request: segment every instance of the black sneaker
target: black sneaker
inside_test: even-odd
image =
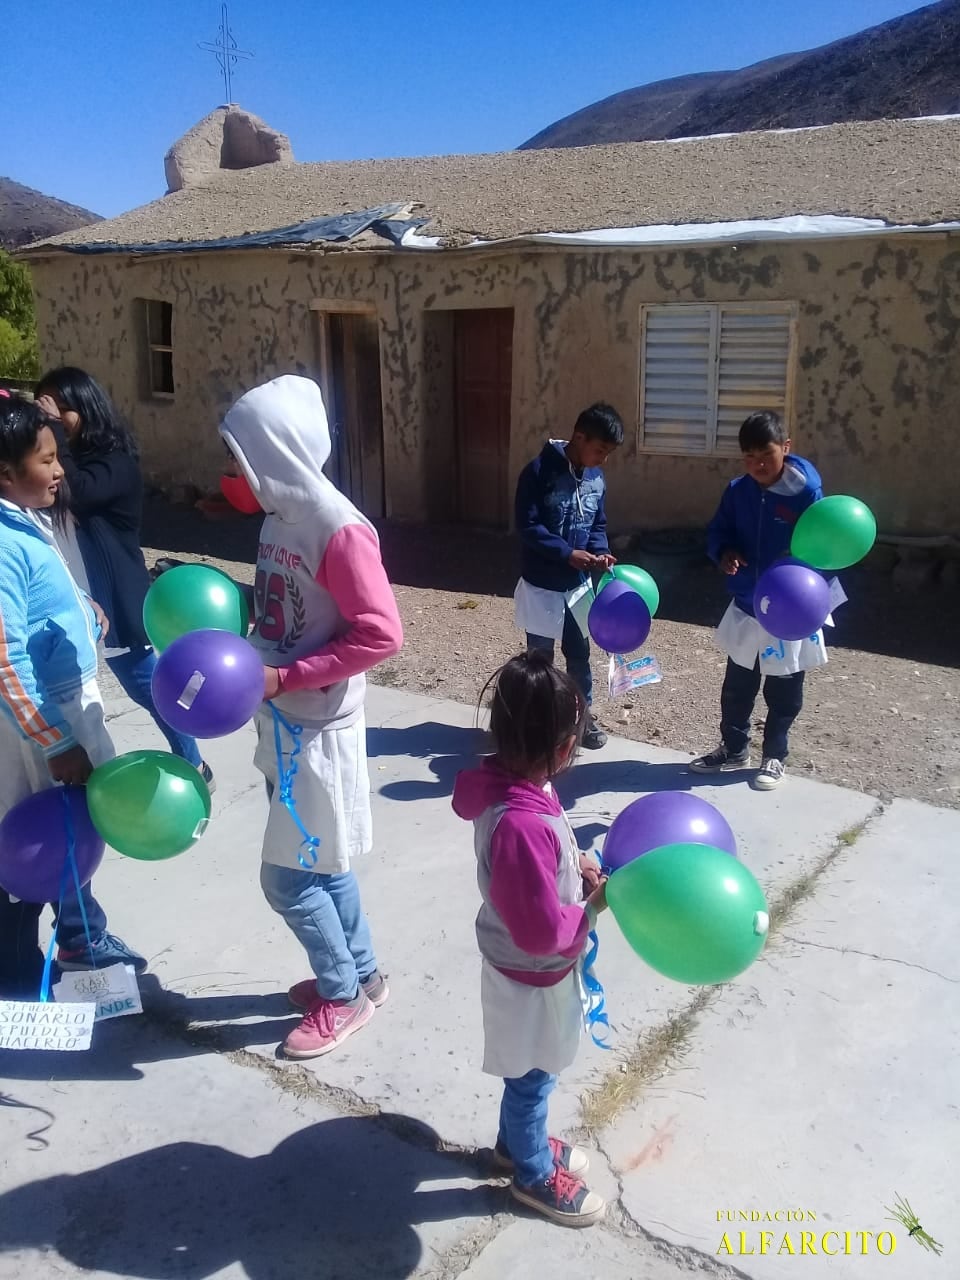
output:
[[[555,1166],[553,1173],[547,1180],[530,1187],[523,1187],[514,1180],[511,1184],[510,1191],[514,1199],[559,1224],[578,1228],[592,1225],[603,1217],[607,1203],[596,1193],[589,1191],[582,1179],[559,1166]]]
[[[595,719],[591,716],[588,722],[583,735],[581,744],[584,749],[591,750],[597,750],[606,745],[608,739],[606,734],[598,725]]]
[[[207,762],[202,761],[198,768],[202,778],[206,784],[211,795],[215,792],[217,784],[212,770]]]
[[[750,767],[750,756],[748,747],[737,753],[731,753],[723,743],[714,750],[692,760],[688,766],[691,771],[702,773],[706,773],[746,769]]]

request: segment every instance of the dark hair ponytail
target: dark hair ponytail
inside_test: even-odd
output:
[[[493,689],[490,701],[490,730],[497,756],[506,769],[528,778],[540,773],[552,778],[566,763],[560,759],[560,748],[573,736],[579,740],[586,713],[585,701],[571,678],[557,669],[546,654],[536,650],[513,657],[491,677],[481,694],[481,703],[492,685]]]

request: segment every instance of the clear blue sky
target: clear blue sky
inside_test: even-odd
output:
[[[502,150],[515,146],[556,119],[611,94],[649,81],[697,71],[731,69],[785,52],[814,47],[920,7],[914,0],[509,0],[420,0],[414,4],[329,4],[312,0],[230,0],[230,23],[240,47],[256,54],[235,69],[233,99],[290,136],[297,160],[319,160]],[[7,48],[0,174],[109,216],[164,194],[162,156],[173,142],[224,98],[216,60],[196,45],[216,38],[221,13],[218,0],[73,0],[31,0],[18,6],[15,43]]]

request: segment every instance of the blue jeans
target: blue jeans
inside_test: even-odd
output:
[[[590,648],[589,643],[569,609],[565,609],[561,648],[564,656],[568,673],[582,693],[588,706],[592,703],[592,676],[590,664]],[[556,643],[550,638],[527,633],[527,650],[538,650],[548,653],[552,662]]]
[[[535,1068],[521,1078],[504,1078],[504,1092],[501,1105],[498,1142],[510,1154],[515,1166],[515,1181],[522,1186],[529,1187],[547,1180],[554,1172],[554,1159],[548,1140],[547,1117],[549,1096],[556,1085],[558,1077]]]
[[[360,983],[372,976],[377,967],[368,924],[361,906],[358,882],[352,871],[327,875],[277,866],[264,862],[261,867],[261,885],[268,903],[283,919],[303,947],[316,977],[319,996],[329,1000],[352,1000],[358,995]]]
[[[165,723],[157,711],[152,697],[151,684],[152,676],[157,663],[157,656],[153,649],[140,646],[123,655],[107,658],[107,663],[128,696],[137,704],[147,710],[167,740],[172,752],[197,767],[201,765],[201,755],[195,739],[178,732]]]
[[[56,934],[58,945],[66,951],[73,951],[87,948],[87,935],[84,927],[82,914],[75,890],[70,890],[64,896],[62,906],[57,911],[57,904],[53,904],[56,920]],[[95,941],[105,933],[107,921],[104,911],[93,896],[89,882],[81,888],[81,896],[91,941]]]

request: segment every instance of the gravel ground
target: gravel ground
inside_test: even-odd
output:
[[[850,601],[838,611],[835,632],[827,635],[830,662],[807,677],[805,706],[791,737],[790,770],[886,798],[903,796],[960,809],[960,590],[943,586],[909,594],[894,591],[888,575],[860,568],[841,575]],[[385,525],[381,531],[385,559],[406,629],[403,652],[371,674],[375,682],[473,704],[492,671],[522,645],[513,623],[511,596],[516,577],[515,550],[509,537],[456,529]],[[716,744],[720,685],[725,659],[712,643],[712,630],[726,603],[723,582],[711,565],[694,557],[669,556],[666,551],[641,559],[661,584],[662,604],[645,650],[658,658],[664,679],[617,700],[607,695],[606,655],[594,653],[595,710],[604,728],[625,737],[695,754]],[[210,561],[244,582],[252,580],[259,520],[252,518],[212,520],[154,499],[146,505],[144,535],[147,564],[162,555]]]

